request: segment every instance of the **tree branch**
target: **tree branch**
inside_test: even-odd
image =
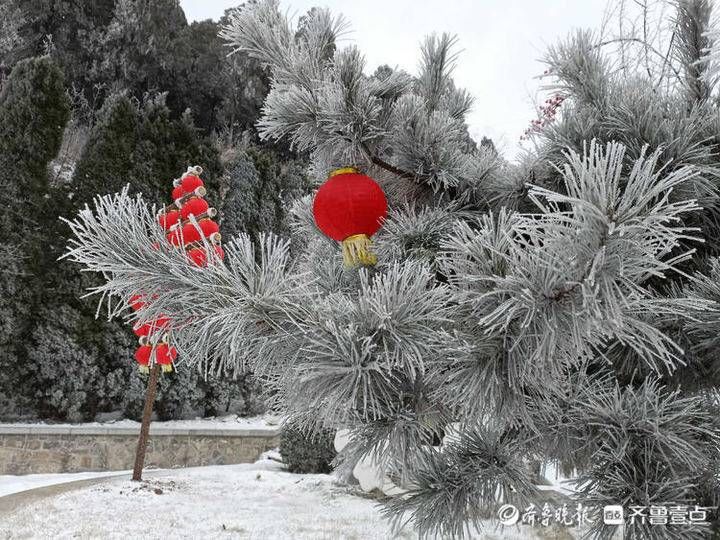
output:
[[[363,141],[360,145],[361,148],[366,154],[373,164],[385,170],[405,179],[415,180],[416,176],[409,172],[401,169],[385,161],[375,154],[374,155]]]

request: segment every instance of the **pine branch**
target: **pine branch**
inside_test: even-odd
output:
[[[411,173],[403,170],[385,161],[376,154],[372,153],[365,142],[361,142],[361,147],[364,152],[370,161],[375,165],[399,177],[411,180],[416,180],[416,176]]]

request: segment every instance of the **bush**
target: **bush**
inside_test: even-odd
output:
[[[260,388],[251,375],[240,376],[236,379],[211,377],[205,380],[198,371],[182,364],[177,370],[160,376],[154,410],[159,421],[164,421],[198,417],[221,416],[231,414],[242,416],[251,416],[264,412],[264,404],[259,398]],[[141,420],[146,393],[147,377],[138,372],[133,362],[133,368],[125,395],[124,416],[136,420]]]
[[[332,471],[331,464],[336,455],[334,444],[335,430],[324,429],[318,433],[310,433],[286,422],[281,429],[280,446],[280,451],[283,461],[287,466],[288,470],[293,473],[328,473]]]

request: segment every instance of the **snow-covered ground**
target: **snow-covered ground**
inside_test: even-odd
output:
[[[33,538],[103,538],[116,539],[139,538],[148,539],[183,538],[314,539],[413,539],[417,536],[409,529],[394,536],[387,522],[382,519],[375,499],[355,488],[338,484],[330,475],[298,475],[287,473],[277,461],[265,458],[253,464],[148,471],[143,483],[130,482],[129,475],[105,479],[96,484],[78,488],[43,499],[32,500],[0,517],[0,539]],[[543,537],[536,533],[549,532],[529,527],[497,529],[489,522],[474,538],[516,540]]]

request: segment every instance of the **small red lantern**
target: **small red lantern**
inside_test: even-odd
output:
[[[387,200],[381,187],[371,178],[360,173],[356,168],[348,167],[333,171],[328,179],[319,189],[314,197],[313,209],[316,225],[327,236],[342,243],[343,256],[346,266],[371,265],[376,264],[377,258],[370,250],[371,243],[370,239],[380,228],[387,213]]]
[[[199,216],[206,212],[209,208],[209,204],[204,199],[197,197],[193,197],[185,202],[182,207],[180,213],[183,219],[188,219],[190,215]]]
[[[167,230],[179,221],[180,217],[180,213],[176,210],[168,210],[167,212],[159,214],[158,221],[163,229]]]
[[[197,247],[191,249],[186,252],[188,256],[196,266],[202,267],[206,265],[207,261],[207,254],[205,248],[201,247]],[[224,260],[224,252],[223,248],[219,245],[212,246],[213,247],[217,256],[220,260]]]
[[[133,331],[138,337],[143,336],[148,336],[152,331],[152,325],[148,324],[144,324],[140,326],[134,326]]]
[[[173,245],[178,247],[181,243],[181,229],[178,227],[169,232],[166,236],[166,239]]]
[[[145,297],[141,294],[136,294],[131,296],[128,302],[133,311],[138,311],[146,306]]]
[[[201,235],[197,228],[194,224],[190,222],[185,224],[182,229],[182,239],[185,245],[190,244],[201,240]]]
[[[139,368],[142,373],[149,373],[149,364],[152,351],[152,347],[149,345],[143,345],[138,348],[135,353],[135,358],[139,365]]]
[[[214,234],[219,233],[219,227],[217,223],[212,220],[208,219],[204,219],[197,222],[200,228],[204,237],[209,238]]]
[[[190,174],[182,178],[180,186],[181,186],[185,193],[190,193],[194,191],[199,187],[203,187],[204,183],[198,176]]]
[[[182,186],[183,185],[178,185],[176,186],[175,186],[171,193],[171,198],[172,198],[174,202],[182,198],[185,194],[185,192]]]
[[[206,254],[204,248],[199,247],[197,248],[193,248],[187,251],[187,255],[193,262],[197,266],[204,266],[206,262]]]
[[[155,359],[158,365],[160,365],[163,372],[168,372],[172,371],[172,363],[177,356],[177,351],[174,347],[170,347],[167,343],[159,343],[155,349]]]

